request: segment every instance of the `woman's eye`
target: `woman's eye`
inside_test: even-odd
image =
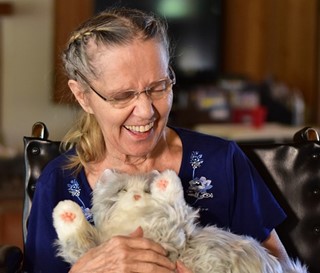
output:
[[[165,91],[168,87],[168,85],[167,80],[163,80],[161,81],[156,83],[149,88],[150,92],[161,92]]]
[[[135,93],[134,91],[126,91],[124,92],[123,92],[116,94],[113,96],[113,100],[117,101],[121,101],[130,99],[134,97]]]

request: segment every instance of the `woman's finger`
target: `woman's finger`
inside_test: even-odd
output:
[[[191,270],[186,267],[182,261],[178,260],[176,264],[177,264],[177,273],[193,273]]]
[[[136,230],[131,233],[130,234],[129,236],[133,238],[142,238],[143,236],[143,230],[141,226],[139,226]]]

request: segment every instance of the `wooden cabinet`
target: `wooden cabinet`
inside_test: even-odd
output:
[[[19,246],[22,250],[23,245],[22,224],[23,205],[24,187],[24,167],[23,156],[21,155],[14,157],[4,157],[3,154],[0,158],[0,244],[6,244]]]
[[[54,32],[54,62],[55,66],[54,91],[53,97],[55,102],[61,103],[62,102],[68,102],[72,101],[71,91],[68,88],[67,83],[67,79],[62,68],[61,55],[64,49],[70,35],[73,30],[82,22],[88,18],[93,15],[93,0],[55,0],[54,5],[54,12],[55,10],[54,21],[55,25]]]
[[[319,26],[318,22],[319,16],[319,1],[313,0],[249,0],[245,1],[239,0],[230,0],[225,1],[224,34],[224,42],[223,67],[224,71],[229,73],[244,74],[253,80],[260,81],[264,79],[268,76],[272,76],[277,80],[284,82],[290,87],[300,89],[303,94],[306,104],[307,112],[306,120],[310,122],[315,122],[320,123],[318,116],[317,109],[319,104],[318,75],[318,36]]]
[[[22,221],[23,205],[23,198],[18,198],[16,199],[0,199],[0,244],[4,244],[13,245],[17,246],[23,249]]]

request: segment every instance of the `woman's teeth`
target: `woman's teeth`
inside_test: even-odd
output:
[[[125,128],[131,131],[143,133],[143,132],[147,132],[148,131],[153,127],[154,123],[153,122],[146,125],[142,126],[143,125],[138,126],[130,125],[125,125]]]

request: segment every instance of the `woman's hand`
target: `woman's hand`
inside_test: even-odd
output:
[[[141,228],[139,228],[129,236],[115,236],[107,242],[97,247],[91,249],[76,262],[68,273],[129,273],[133,272],[160,273],[169,273],[175,271],[175,264],[170,261],[166,256],[166,251],[158,244],[149,239],[143,238],[143,232]],[[181,271],[181,273],[188,273],[188,271]]]
[[[186,267],[181,261],[177,261],[177,273],[194,273]]]

